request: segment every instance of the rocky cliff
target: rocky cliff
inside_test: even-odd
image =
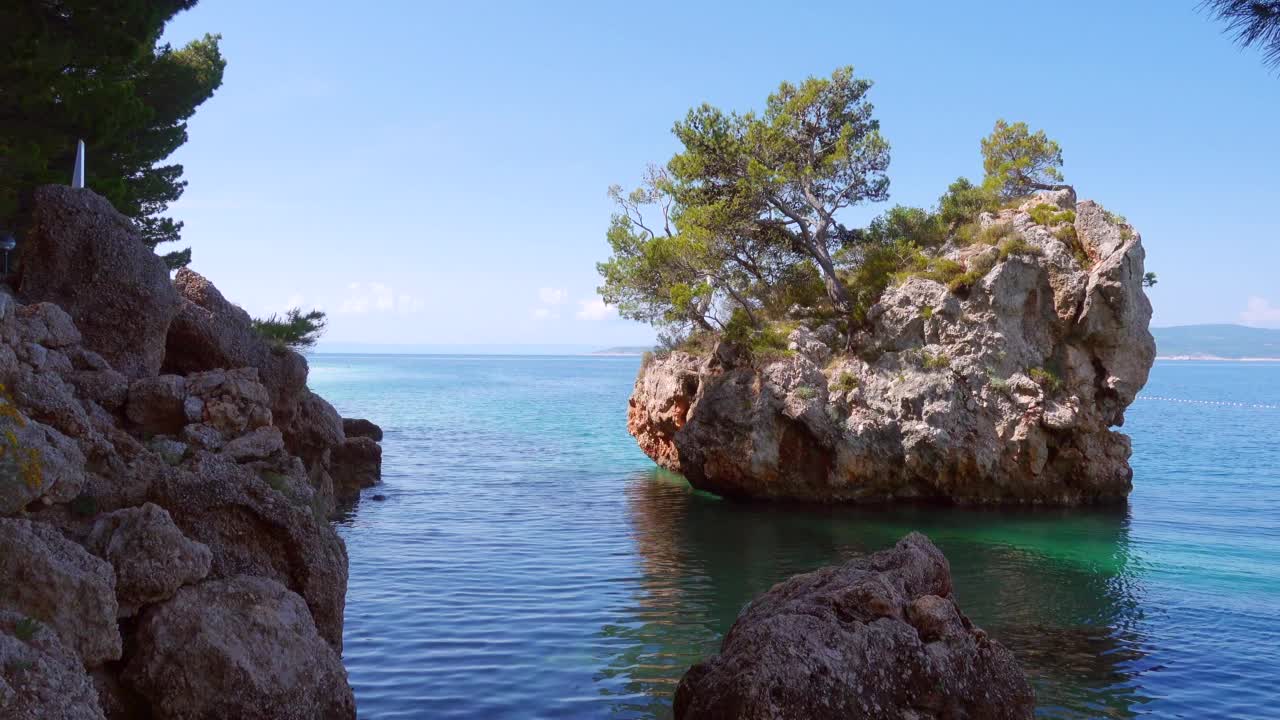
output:
[[[140,242],[129,221],[93,192],[46,186],[36,193],[33,220],[20,251],[16,293],[0,283],[0,650],[0,718],[354,718],[354,700],[340,659],[347,574],[346,547],[327,522],[338,506],[380,475],[380,430],[367,421],[346,423],[331,406],[306,388],[306,358],[258,338],[247,315],[196,273],[183,269],[173,282],[160,260]]]
[[[1143,290],[1144,252],[1140,236],[1131,226],[1090,200],[1077,203],[1072,191],[1038,194],[1020,206],[980,217],[980,226],[1000,243],[944,247],[941,256],[962,266],[973,282],[953,288],[923,274],[890,287],[869,314],[868,326],[847,339],[835,327],[815,322],[798,325],[790,335],[789,355],[762,362],[723,342],[704,356],[675,351],[644,363],[630,401],[627,425],[644,451],[660,465],[683,474],[694,486],[726,496],[831,501],[943,500],[952,502],[1073,504],[1124,500],[1131,488],[1130,438],[1113,430],[1146,380],[1156,351],[1148,326],[1152,310]]]

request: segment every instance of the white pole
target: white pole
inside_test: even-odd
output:
[[[79,140],[78,143],[72,182],[72,187],[76,189],[81,189],[85,187],[85,146],[83,140]]]

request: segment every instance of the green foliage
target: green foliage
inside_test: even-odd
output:
[[[1158,278],[1156,272],[1146,272],[1141,283],[1143,287],[1154,287],[1158,282]]]
[[[998,222],[977,230],[968,235],[969,242],[959,242],[966,236],[962,234],[958,236],[958,243],[963,244],[997,245],[1002,241],[1008,238],[1016,236],[1016,232],[1010,222]],[[976,225],[970,224],[957,229],[961,233],[967,228],[976,228]]]
[[[942,353],[935,355],[923,350],[921,353],[921,363],[923,368],[927,370],[944,370],[950,367],[951,360],[947,355]]]
[[[899,283],[903,282],[913,277],[919,277],[946,285],[965,272],[965,267],[960,263],[945,257],[931,256],[918,252],[908,265],[894,275],[894,280]]]
[[[762,112],[732,113],[707,105],[693,109],[673,130],[682,147],[664,168],[651,168],[640,188],[627,194],[616,186],[609,191],[617,207],[608,234],[612,257],[597,266],[604,281],[598,292],[625,317],[655,324],[677,340],[693,332],[723,329],[738,309],[746,313],[753,328],[798,306],[817,317],[848,313],[858,300],[844,283],[832,255],[856,236],[837,222],[836,214],[848,207],[887,198],[889,152],[866,96],[872,83],[854,76],[851,68],[841,68],[825,79],[812,77],[799,84],[783,83],[768,98]],[[928,212],[904,210],[890,213],[871,232],[912,236],[919,242],[938,244],[942,236]]]
[[[859,382],[856,376],[851,373],[847,372],[842,372],[835,385],[836,390],[841,394],[845,394],[854,390],[859,386]]]
[[[265,319],[254,319],[252,323],[253,329],[260,335],[273,343],[278,347],[284,347],[304,349],[312,347],[322,334],[326,324],[326,315],[322,311],[312,310],[304,314],[298,307],[287,311],[283,319],[274,314]]]
[[[951,292],[961,292],[971,287],[977,283],[994,267],[998,257],[990,254],[981,254],[972,258],[965,272],[952,278],[947,284]]]
[[[920,317],[926,320],[928,320],[932,318],[934,314],[934,308],[931,306],[926,306],[920,309]]]
[[[14,632],[15,637],[24,642],[30,642],[41,627],[40,623],[33,619],[28,617],[23,617],[16,622]]]
[[[982,212],[994,212],[1000,208],[1001,198],[995,188],[989,184],[976,185],[962,176],[952,183],[939,201],[938,215],[941,223],[948,228],[954,229],[964,224],[974,222]]]
[[[1263,51],[1265,65],[1280,69],[1280,3],[1275,0],[1202,0],[1201,7],[1208,9],[1216,19],[1225,23],[1227,31],[1235,36],[1237,41],[1242,47],[1259,46]]]
[[[817,389],[808,385],[803,385],[798,387],[794,390],[794,394],[799,398],[803,400],[810,400],[814,398],[818,395]]]
[[[161,0],[157,2],[103,3],[86,0],[13,0],[0,8],[0,28],[5,28],[5,42],[0,44],[0,215],[0,226],[20,227],[24,221],[33,188],[43,183],[68,183],[73,166],[77,139],[84,139],[87,147],[87,185],[110,200],[118,210],[136,221],[148,246],[178,240],[182,224],[162,215],[184,190],[181,164],[159,164],[187,140],[187,121],[221,84],[225,64],[219,50],[219,36],[208,35],[181,48],[157,44],[167,22],[179,12],[195,5],[195,0]],[[189,250],[165,256],[172,267],[189,261]]]
[[[1021,235],[1014,235],[1002,241],[999,245],[999,259],[1004,260],[1015,255],[1033,255],[1038,256],[1044,253],[1039,247],[1030,244]]]
[[[1036,223],[1047,227],[1056,225],[1060,223],[1075,223],[1075,211],[1068,209],[1064,210],[1047,203],[1040,203],[1029,210],[1030,218]]]
[[[1123,216],[1104,209],[1102,213],[1104,217],[1110,224],[1117,225],[1128,225],[1127,219]]]
[[[1010,388],[1008,378],[999,378],[994,369],[988,368],[987,373],[988,383],[991,388],[997,391],[1008,394]]]
[[[1031,368],[1027,374],[1047,391],[1051,393],[1057,393],[1062,387],[1062,383],[1058,375],[1051,370],[1044,368]]]
[[[1062,155],[1059,145],[1048,138],[1043,129],[1031,134],[1025,122],[1009,123],[1002,119],[997,121],[992,133],[981,141],[987,187],[993,189],[1003,201],[1025,196],[1036,190],[1062,188]]]

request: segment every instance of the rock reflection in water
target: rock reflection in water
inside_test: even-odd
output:
[[[615,642],[625,639],[624,649],[600,660],[599,678],[625,679],[625,698],[614,683],[600,683],[618,697],[616,712],[668,717],[674,687],[687,667],[715,650],[744,603],[786,577],[888,547],[911,529],[927,533],[949,558],[960,605],[973,620],[1013,650],[1037,688],[1040,716],[1059,718],[1131,717],[1145,701],[1136,678],[1147,665],[1140,626],[1140,563],[1128,554],[1128,516],[1124,509],[1052,511],[931,507],[889,508],[790,506],[732,503],[692,490],[680,477],[659,470],[635,475],[625,489],[642,578],[629,611],[631,622],[605,626],[600,633]]]

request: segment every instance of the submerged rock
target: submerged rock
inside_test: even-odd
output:
[[[945,254],[974,271],[986,269],[971,286],[952,289],[931,279],[916,276],[888,290],[868,314],[869,326],[846,345],[831,325],[792,333],[790,355],[755,364],[726,343],[704,357],[676,351],[647,362],[640,370],[628,411],[628,427],[643,450],[661,466],[684,474],[692,485],[724,496],[822,501],[937,500],[968,503],[1070,504],[1123,501],[1131,489],[1130,438],[1114,430],[1145,381],[1156,351],[1148,327],[1152,310],[1142,287],[1144,252],[1139,234],[1092,202],[1075,203],[1070,192],[1039,194],[1018,208],[982,217],[984,226],[1002,225],[1022,245],[950,247]],[[1030,209],[1045,203],[1076,211],[1075,223],[1050,229],[1032,222]]]
[[[723,641],[720,653],[690,668],[677,687],[674,706],[677,720],[744,720],[854,718],[873,720],[968,718],[1020,720],[1034,717],[1034,691],[1010,652],[968,621],[955,602],[947,558],[924,536],[913,532],[892,548],[858,560],[789,578],[751,602],[740,614]]]

